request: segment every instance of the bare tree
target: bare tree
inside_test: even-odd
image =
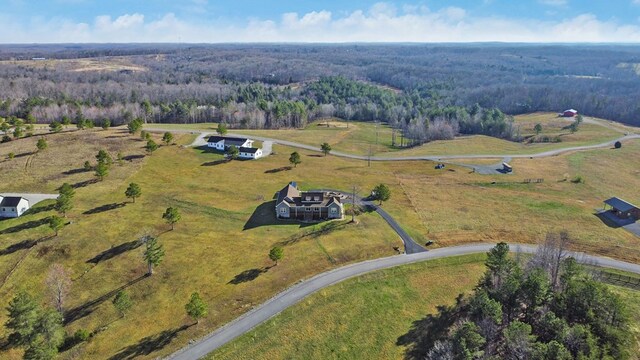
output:
[[[63,307],[71,285],[71,279],[67,270],[60,264],[51,264],[45,282],[47,287],[51,303],[60,314],[63,314]]]
[[[551,279],[553,288],[557,288],[562,263],[563,259],[567,257],[568,253],[568,249],[571,243],[571,239],[568,232],[564,230],[558,233],[548,233],[544,243],[538,247],[536,254],[530,260],[527,267],[528,269],[541,268],[545,270],[549,275]]]

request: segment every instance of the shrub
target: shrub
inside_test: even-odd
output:
[[[622,143],[620,141],[616,141],[614,145],[615,149],[620,149],[622,147]]]
[[[577,175],[570,181],[575,184],[580,184],[585,182],[585,180],[581,175]]]
[[[74,338],[78,343],[81,342],[87,341],[91,336],[91,334],[88,330],[84,329],[78,329],[74,334],[73,336]]]

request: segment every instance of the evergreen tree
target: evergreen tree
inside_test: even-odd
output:
[[[125,192],[125,196],[132,199],[133,203],[135,203],[137,197],[140,197],[142,193],[141,188],[138,184],[134,183],[130,183],[128,187]]]
[[[145,148],[150,155],[159,148],[156,142],[151,139],[149,139],[146,144]]]
[[[31,295],[24,291],[19,291],[10,302],[7,308],[8,314],[8,319],[5,325],[12,332],[9,337],[9,341],[15,345],[26,345],[31,341],[38,319],[38,306],[37,304]]]
[[[198,292],[195,292],[191,294],[189,302],[185,305],[185,309],[188,316],[189,316],[195,320],[197,325],[199,322],[199,320],[207,315],[207,304],[203,301]]]
[[[279,246],[275,246],[270,250],[269,254],[269,258],[273,261],[276,266],[278,265],[278,261],[282,259],[284,255],[284,250],[283,248]]]
[[[169,132],[165,132],[163,136],[162,140],[165,144],[166,145],[170,145],[174,138],[172,134]]]
[[[148,270],[147,275],[150,276],[153,274],[153,267],[159,265],[162,261],[164,257],[165,253],[162,245],[158,243],[158,239],[156,237],[148,235],[149,236],[145,236],[144,243],[145,241],[145,247],[144,258],[148,266]]]
[[[171,230],[174,230],[174,225],[181,220],[181,215],[178,209],[174,207],[168,207],[162,217],[171,227]]]
[[[227,134],[228,130],[226,125],[222,122],[218,124],[216,131],[219,135],[223,136]]]
[[[296,166],[302,162],[300,154],[298,152],[295,152],[291,153],[289,160],[290,163],[294,165],[295,168]]]
[[[112,301],[112,303],[115,308],[120,314],[123,319],[126,315],[126,314],[133,304],[129,294],[123,290],[119,290]]]
[[[59,232],[64,226],[64,220],[56,215],[51,215],[48,220],[49,226],[55,233],[55,236],[58,236]]]
[[[37,141],[36,145],[38,152],[40,152],[45,150],[48,148],[48,144],[45,138],[41,138]]]
[[[324,142],[326,143],[321,144],[321,149],[325,156],[332,150],[332,148],[329,143]]]

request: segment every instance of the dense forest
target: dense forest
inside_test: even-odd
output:
[[[625,304],[603,284],[593,279],[589,272],[574,259],[566,256],[567,233],[549,234],[546,242],[530,260],[519,262],[509,257],[509,245],[500,243],[488,253],[486,264],[487,270],[472,294],[467,297],[459,296],[456,305],[440,307],[438,314],[426,318],[415,325],[410,334],[400,339],[401,344],[412,338],[407,358],[436,360],[479,359],[624,359],[629,358],[630,340],[628,328],[629,324]]]
[[[335,116],[349,120],[384,120],[409,139],[409,145],[436,139],[448,139],[458,134],[483,134],[510,139],[518,136],[508,115],[538,111],[560,111],[572,107],[585,114],[640,126],[640,46],[560,46],[485,44],[463,45],[421,45],[413,44],[381,45],[140,45],[0,45],[0,116],[25,118],[29,116],[40,122],[60,121],[64,118],[93,120],[96,124],[108,118],[114,125],[140,118],[147,122],[187,122],[224,121],[232,127],[259,128],[300,127],[317,118]]]

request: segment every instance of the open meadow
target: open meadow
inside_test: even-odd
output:
[[[581,124],[577,132],[571,133],[567,126],[572,123],[572,119],[560,118],[554,113],[537,113],[535,114],[516,116],[514,120],[516,127],[520,129],[520,134],[526,139],[535,135],[534,126],[541,123],[542,129],[541,135],[557,138],[559,142],[536,143],[514,142],[481,135],[463,136],[451,140],[431,142],[423,145],[410,148],[392,147],[392,132],[390,127],[383,123],[347,122],[334,119],[314,122],[301,129],[265,130],[230,130],[234,133],[273,138],[317,146],[324,142],[329,143],[334,150],[351,154],[364,155],[372,154],[379,157],[388,157],[431,155],[475,155],[532,154],[569,147],[599,144],[622,137],[626,133],[631,133],[639,129],[617,124],[605,120],[588,118]],[[213,126],[198,127],[193,125],[185,125],[190,129],[197,129],[205,131],[216,130]],[[165,127],[164,123],[150,126]],[[396,135],[398,144],[401,135]]]
[[[437,306],[452,306],[458,293],[469,294],[484,272],[484,253],[467,256],[441,259],[374,272],[332,286],[310,296],[254,329],[210,354],[207,360],[246,359],[352,359],[356,358],[377,359],[403,359],[408,347],[413,344],[412,329],[429,315],[437,313]],[[637,290],[616,286],[610,286],[611,290],[622,298],[627,306],[631,319],[633,338],[632,360],[640,358],[640,310],[640,298]]]
[[[346,263],[395,254],[394,247],[401,247],[401,242],[377,214],[361,214],[356,225],[346,220],[311,226],[275,221],[272,196],[289,181],[297,180],[307,188],[332,185],[330,172],[319,178],[301,168],[288,171],[275,171],[284,165],[288,155],[275,156],[256,162],[222,162],[222,155],[178,146],[164,146],[151,155],[146,155],[138,136],[130,136],[121,129],[106,130],[92,130],[46,136],[50,148],[36,155],[28,154],[3,162],[2,191],[52,192],[65,181],[76,186],[75,207],[68,215],[69,223],[56,238],[46,224],[47,217],[54,214],[51,202],[42,203],[20,218],[0,221],[0,272],[3,280],[0,286],[0,305],[4,308],[19,289],[27,289],[45,303],[43,280],[51,263],[60,263],[71,271],[73,282],[66,306],[67,332],[72,333],[81,328],[97,332],[91,341],[62,353],[62,358],[124,358],[135,354],[153,358],[172,351],[194,338],[229,321],[298,280]],[[145,233],[158,235],[167,255],[152,277],[143,277],[146,268],[137,239]],[[127,158],[122,165],[114,164],[103,182],[96,181],[92,171],[81,170],[85,159],[94,163],[97,149],[106,149],[114,156],[119,151]],[[192,291],[199,291],[212,310],[198,326],[190,326],[183,307]],[[126,318],[120,319],[110,302],[118,289],[128,289],[135,305]],[[3,158],[9,152],[25,154],[35,150],[35,138],[2,144]],[[168,206],[178,207],[183,219],[172,232],[160,216]],[[285,250],[285,259],[276,267],[266,256],[273,245],[282,245]],[[139,183],[143,195],[133,203],[123,195],[129,182]],[[3,353],[3,358],[19,358],[21,350],[11,349]],[[330,164],[331,160],[309,157],[304,161]],[[7,314],[2,312],[0,322],[5,323]]]
[[[477,241],[540,242],[548,231],[567,230],[575,239],[574,249],[635,261],[640,260],[639,239],[622,229],[610,228],[593,214],[604,199],[616,195],[638,203],[639,169],[631,160],[640,156],[640,141],[627,141],[621,150],[600,149],[547,158],[513,160],[513,175],[479,175],[457,165],[435,171],[433,162],[374,162],[369,168],[366,161],[353,160],[275,145],[273,155],[256,161],[224,161],[222,154],[177,145],[163,146],[151,155],[144,153],[144,142],[119,127],[105,131],[97,129],[47,135],[49,149],[34,155],[36,137],[0,144],[0,192],[54,192],[65,181],[76,186],[75,207],[68,215],[69,224],[54,238],[45,220],[54,213],[51,202],[42,203],[19,219],[0,221],[0,306],[4,308],[18,289],[28,289],[45,303],[43,280],[50,265],[58,262],[70,270],[74,279],[66,307],[69,334],[81,328],[96,332],[94,338],[63,353],[61,358],[154,358],[165,355],[233,319],[297,281],[343,264],[396,254],[393,248],[402,246],[399,238],[376,213],[362,213],[354,225],[347,220],[308,226],[274,220],[272,195],[290,181],[296,181],[304,189],[327,188],[349,190],[356,184],[364,196],[379,182],[391,187],[391,199],[382,206],[420,243],[435,239],[437,247]],[[153,277],[143,277],[146,268],[137,239],[145,233],[156,234],[167,253]],[[82,170],[84,160],[94,162],[98,149],[107,149],[114,158],[119,151],[126,158],[122,165],[115,163],[104,181],[96,181],[92,171]],[[209,315],[196,326],[185,316],[184,305],[193,291],[199,291],[209,306]],[[135,305],[123,320],[110,303],[116,290],[126,288],[131,294]],[[178,207],[183,216],[173,232],[160,216],[168,206]],[[285,257],[276,267],[266,256],[273,245],[284,245]],[[140,184],[143,195],[133,203],[123,195],[130,181]],[[454,283],[472,287],[475,280],[462,270]],[[293,150],[301,153],[302,163],[294,168],[287,160]],[[19,359],[22,351],[12,348],[2,352],[2,358]],[[196,135],[179,135],[176,144],[189,144]],[[524,179],[545,178],[541,184],[521,184]],[[570,182],[577,176],[583,176],[584,183]],[[5,159],[10,151],[17,155],[11,160]],[[6,322],[6,313],[0,313],[0,322]]]

